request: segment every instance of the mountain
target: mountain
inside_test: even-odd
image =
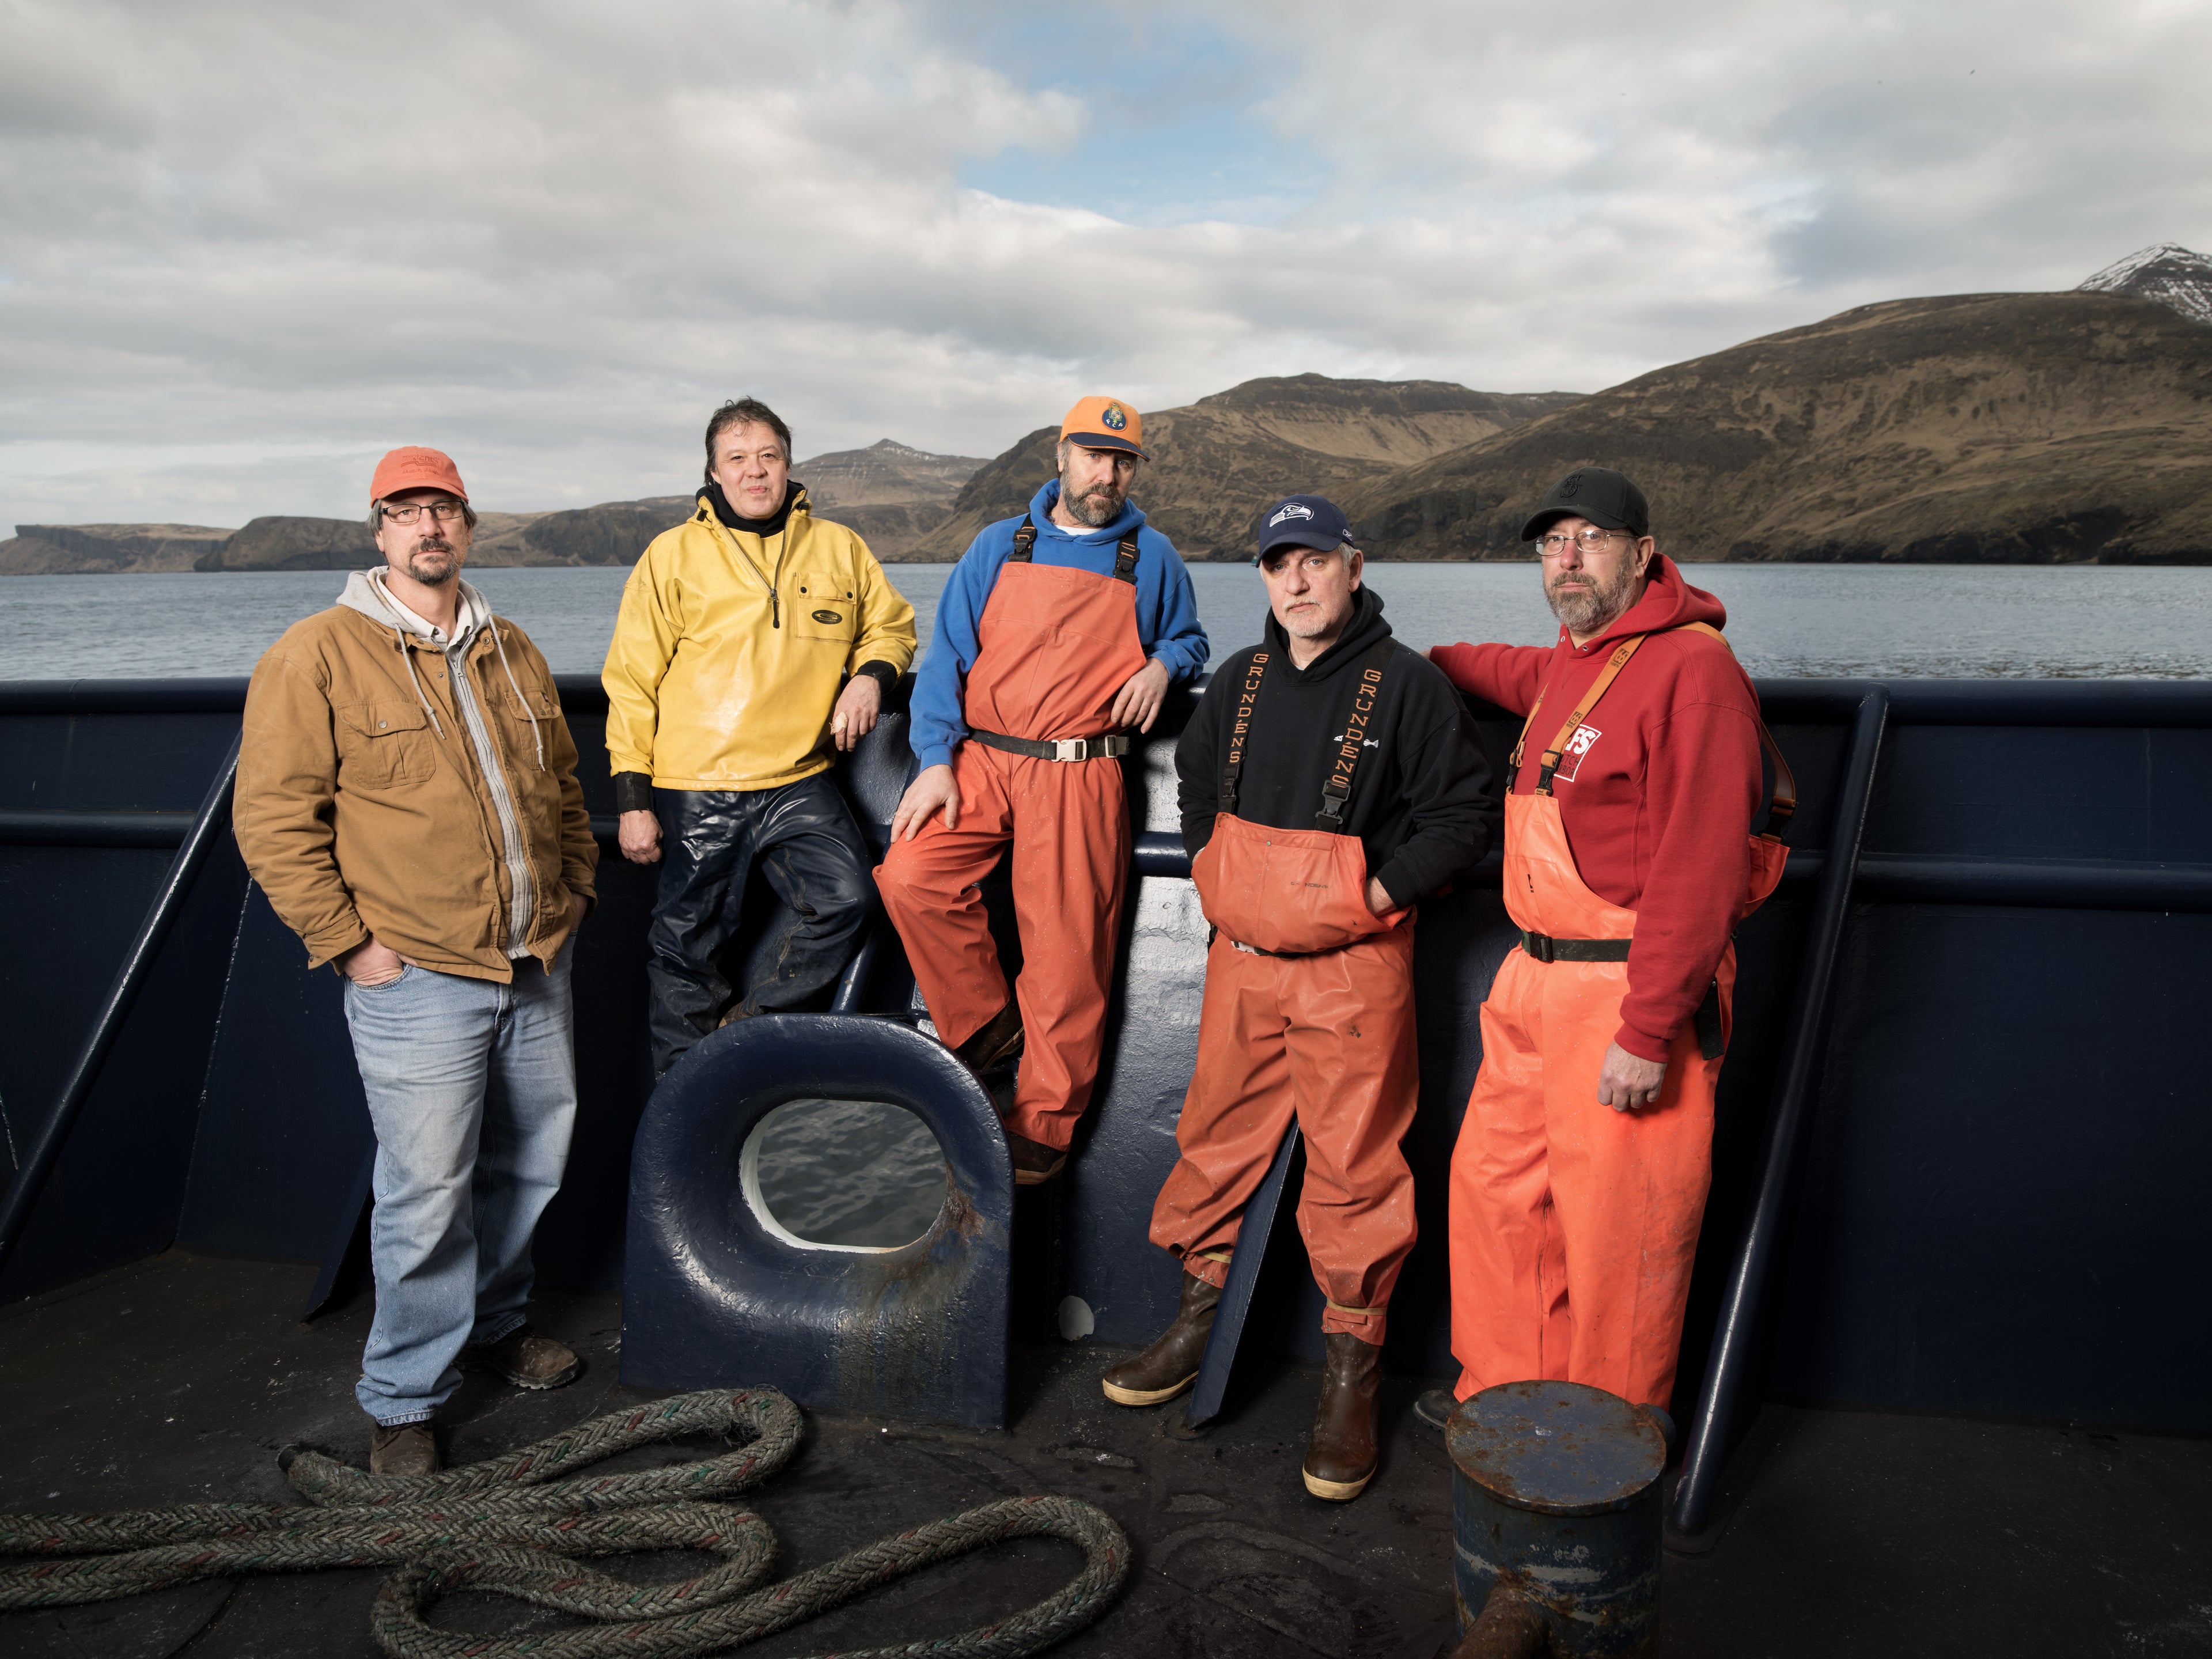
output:
[[[1189,405],[1143,416],[1145,446],[1152,459],[1139,472],[1131,495],[1188,559],[1248,557],[1261,513],[1273,500],[1289,493],[1334,493],[1515,426],[1576,401],[1572,393],[1498,394],[1476,392],[1447,382],[1334,380],[1312,374],[1252,380]],[[1054,475],[1057,426],[1039,428],[976,471],[959,494],[949,517],[916,544],[911,558],[957,559],[982,525],[1024,512],[1036,488]]]
[[[0,575],[58,574],[190,571],[212,549],[217,549],[234,532],[227,529],[179,525],[89,525],[56,526],[17,525],[15,538],[0,543]]]
[[[1525,558],[1519,526],[1550,483],[1578,464],[1614,465],[1635,477],[1651,499],[1660,544],[1684,558],[1808,561],[2212,562],[2212,330],[2161,301],[2079,291],[1951,296],[1873,304],[1642,376],[1535,420],[1361,485],[1342,501],[1368,551],[1388,558]]]
[[[987,463],[975,458],[934,454],[885,439],[865,449],[826,453],[799,464],[793,474],[805,484],[812,508],[819,516],[848,526],[864,538],[879,560],[896,561],[914,557],[915,546],[951,511],[963,487]]]
[[[2212,258],[2173,244],[2160,244],[2134,253],[2087,278],[2078,290],[2153,300],[2197,322],[2212,325]]]

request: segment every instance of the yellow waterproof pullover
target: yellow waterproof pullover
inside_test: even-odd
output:
[[[653,539],[628,578],[602,678],[609,702],[605,732],[611,774],[647,774],[657,787],[690,791],[754,791],[793,783],[828,769],[834,757],[828,722],[845,678],[865,664],[880,661],[902,674],[912,661],[916,640],[913,607],[890,584],[861,537],[845,526],[812,518],[803,489],[797,489],[784,530],[764,538],[722,525],[702,498],[692,519]]]

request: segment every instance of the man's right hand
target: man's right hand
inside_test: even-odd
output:
[[[633,863],[649,865],[661,860],[661,830],[656,813],[649,810],[633,810],[619,814],[617,844],[623,857]]]
[[[335,967],[356,985],[367,988],[386,984],[398,978],[407,964],[403,957],[373,937],[333,960]]]
[[[939,764],[925,769],[908,787],[894,815],[891,828],[892,841],[911,840],[918,835],[932,814],[942,808],[945,828],[955,830],[961,802],[951,765]]]

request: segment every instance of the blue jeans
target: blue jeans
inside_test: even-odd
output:
[[[562,1177],[576,1106],[572,1032],[571,938],[548,973],[533,959],[517,961],[510,985],[407,966],[398,979],[370,988],[346,982],[343,1002],[377,1141],[370,1238],[376,1307],[356,1395],[363,1409],[383,1427],[428,1420],[459,1383],[455,1361],[464,1344],[496,1341],[522,1325],[533,1278],[529,1249],[536,1224]]]

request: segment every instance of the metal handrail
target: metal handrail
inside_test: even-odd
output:
[[[1786,1030],[1779,1091],[1761,1150],[1753,1208],[1732,1263],[1705,1377],[1688,1426],[1684,1460],[1670,1510],[1673,1525],[1682,1534],[1702,1531],[1711,1513],[1747,1388],[1761,1304],[1778,1248],[1799,1139],[1816,1079],[1838,962],[1891,699],[1878,685],[1866,691],[1858,704],[1815,901],[1814,919]]]
[[[241,732],[230,747],[118,972],[99,1015],[78,1053],[61,1092],[30,1143],[27,1156],[0,1205],[0,1268],[3,1268],[27,1226],[33,1210],[167,936],[189,897],[195,880],[216,841],[230,828],[233,784],[240,754]]]

